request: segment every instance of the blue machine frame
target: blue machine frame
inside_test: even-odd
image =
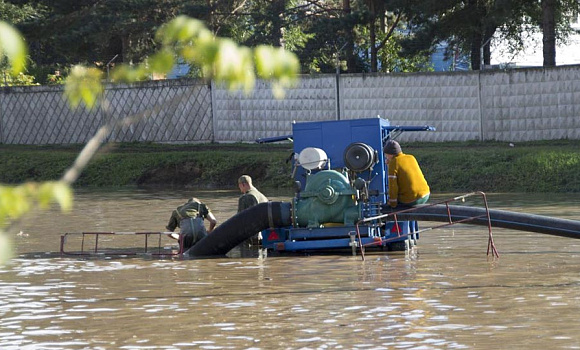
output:
[[[257,141],[268,142],[286,139],[293,139],[294,161],[293,173],[296,184],[296,196],[293,200],[293,226],[267,229],[262,232],[262,244],[264,248],[281,251],[323,250],[352,248],[353,253],[359,244],[356,225],[359,220],[380,215],[381,206],[387,203],[388,191],[388,169],[382,149],[386,141],[395,137],[403,131],[421,131],[436,130],[430,126],[391,126],[387,119],[377,118],[332,121],[293,123],[293,134],[276,139]],[[405,249],[405,240],[409,238],[417,239],[418,225],[416,221],[406,221],[390,222],[372,221],[358,226],[363,246],[373,246],[395,250]],[[340,219],[333,222],[319,222],[316,211],[341,205],[335,200],[339,196],[347,197],[348,206],[343,214],[344,222]],[[313,169],[300,163],[300,155],[310,149],[316,149],[327,158],[320,161],[325,165]],[[308,182],[315,182],[316,175],[322,184],[317,186],[314,191],[308,188]],[[347,185],[336,188],[334,179],[341,181]]]

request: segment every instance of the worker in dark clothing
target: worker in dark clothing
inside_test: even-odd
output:
[[[197,198],[191,198],[188,202],[178,207],[173,211],[166,228],[172,232],[179,226],[182,239],[182,245],[183,251],[185,251],[212,232],[217,224],[217,221],[210,209]],[[209,228],[207,231],[204,224],[204,219],[209,220]],[[171,237],[177,239],[179,238],[179,234],[172,234]]]
[[[242,175],[238,180],[239,189],[243,193],[240,197],[238,203],[238,213],[246,209],[256,205],[260,203],[268,202],[267,197],[263,195],[260,191],[253,186],[251,177],[247,175]]]
[[[384,152],[387,156],[388,172],[388,185],[389,193],[388,204],[391,208],[400,207],[410,207],[428,202],[430,194],[430,189],[415,157],[409,154],[404,154],[398,142],[390,139],[384,146]]]
[[[265,196],[257,189],[253,186],[251,177],[247,175],[242,175],[238,180],[238,185],[240,190],[243,194],[241,195],[238,201],[238,213],[244,210],[254,206],[260,203],[268,202],[268,198]],[[251,246],[254,245],[259,245],[262,239],[261,232],[258,232],[256,235],[251,237],[245,241],[246,244]]]

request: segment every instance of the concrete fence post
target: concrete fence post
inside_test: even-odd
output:
[[[480,141],[484,141],[484,132],[483,113],[482,90],[482,84],[481,80],[482,75],[481,70],[479,70],[477,75],[478,85],[478,99],[479,115]]]
[[[4,93],[1,93],[0,96],[0,144],[4,144],[4,137],[3,133],[4,127],[3,129],[4,117],[4,113],[3,106],[5,106],[4,95]]]
[[[336,119],[339,120],[341,119],[341,112],[340,107],[341,109],[340,92],[340,70],[337,65],[335,82],[336,102]]]
[[[211,80],[209,84],[207,85],[210,90],[210,106],[212,122],[211,124],[212,126],[212,142],[217,142],[216,138],[218,121],[216,119],[216,112],[214,107],[216,98],[215,85],[214,80]]]

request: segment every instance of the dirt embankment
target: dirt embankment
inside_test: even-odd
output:
[[[273,179],[267,179],[267,171],[268,164],[254,164],[250,167],[246,165],[237,165],[233,164],[224,171],[219,172],[211,171],[211,175],[205,172],[203,167],[198,163],[194,161],[187,161],[179,164],[172,164],[171,166],[153,167],[143,172],[143,174],[137,178],[136,184],[141,187],[179,187],[190,188],[194,187],[211,188],[236,188],[237,181],[240,176],[246,174],[251,176],[256,183],[271,183]]]

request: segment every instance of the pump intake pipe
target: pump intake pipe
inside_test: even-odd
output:
[[[549,217],[540,215],[513,212],[502,210],[491,210],[490,208],[489,213],[492,227],[504,228],[574,238],[580,238],[580,221],[558,218]],[[449,219],[447,207],[442,204],[435,205],[415,206],[416,210],[397,214],[397,220],[411,220],[428,221],[447,222]],[[488,225],[485,208],[481,208],[455,205],[449,205],[449,212],[453,221],[457,221],[474,217],[480,217],[473,220],[464,222],[463,224]]]
[[[291,204],[286,202],[268,202],[256,205],[238,213],[215,228],[213,232],[209,234],[184,253],[185,256],[196,257],[222,256],[228,253],[232,249],[247,239],[268,228],[282,227],[291,225]]]

